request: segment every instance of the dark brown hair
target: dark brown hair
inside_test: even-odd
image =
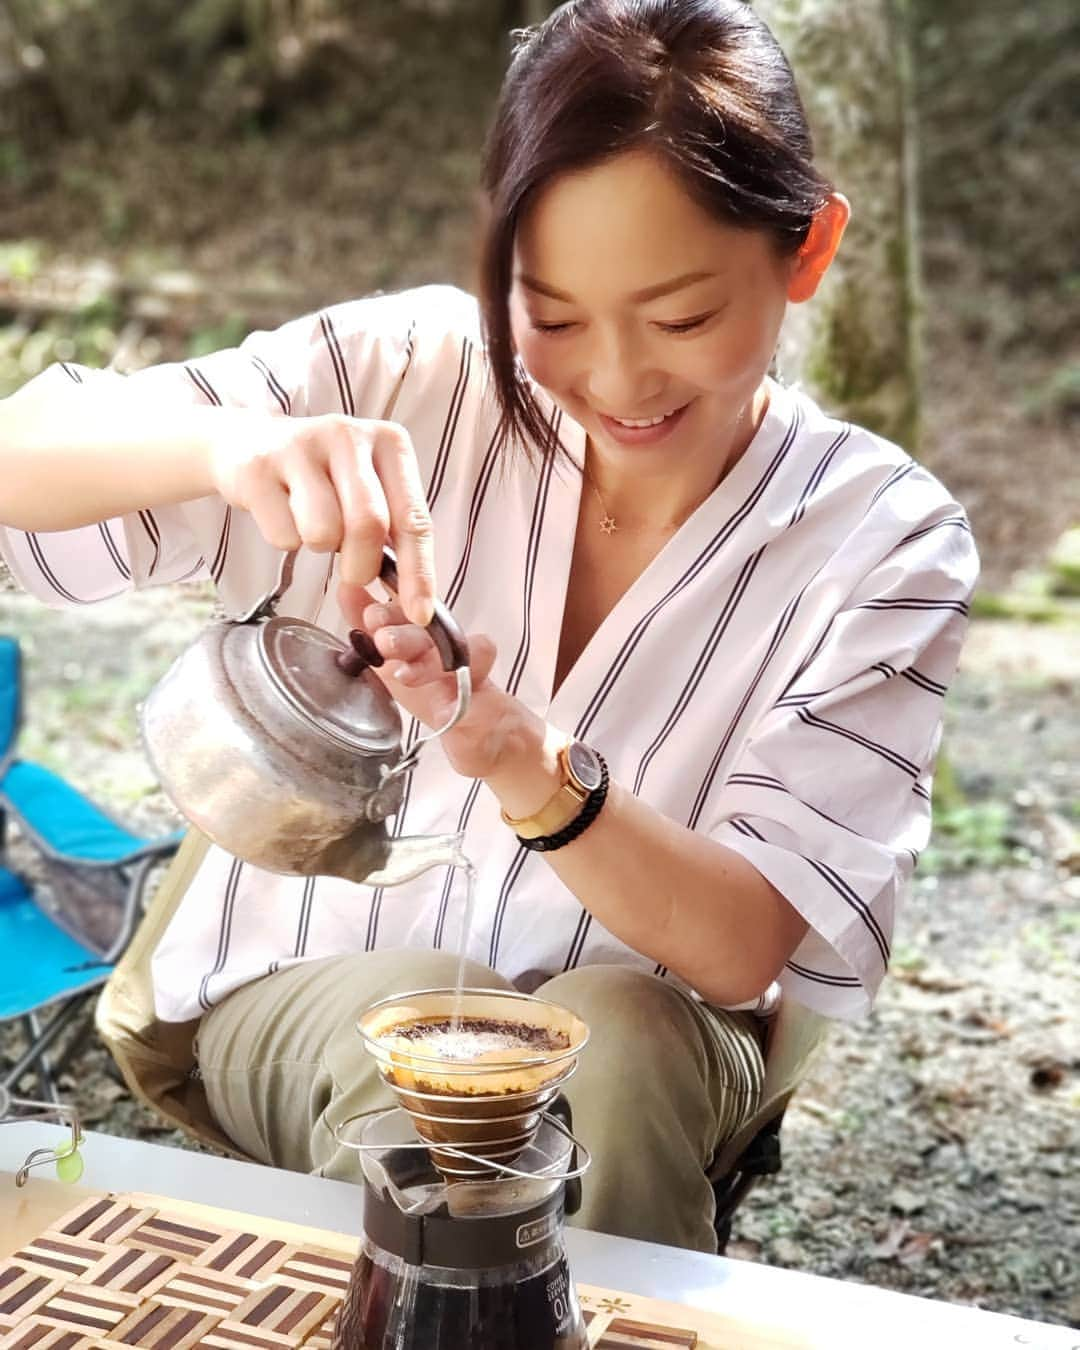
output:
[[[484,330],[502,422],[503,443],[550,450],[551,434],[518,365],[510,328],[509,304],[515,233],[536,191],[564,172],[590,166],[629,150],[647,148],[662,156],[701,206],[721,221],[769,233],[783,253],[797,251],[831,188],[813,164],[812,138],[790,66],[769,29],[744,0],[570,0],[538,28],[524,31],[504,82],[486,150],[484,176],[489,212],[483,238],[479,287]]]

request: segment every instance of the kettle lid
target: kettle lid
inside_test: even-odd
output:
[[[339,666],[337,657],[350,651],[347,645],[325,630],[303,620],[277,616],[258,627],[257,646],[261,666],[288,707],[317,732],[348,750],[369,754],[388,755],[400,749],[402,725],[398,707],[381,681],[364,670],[353,676]]]

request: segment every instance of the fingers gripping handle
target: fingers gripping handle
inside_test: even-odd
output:
[[[434,617],[426,629],[438,651],[444,668],[448,672],[469,667],[469,650],[467,640],[464,633],[446,606],[437,598],[434,602]],[[399,579],[396,560],[388,548],[384,553],[379,575],[380,580],[397,596],[399,592]]]

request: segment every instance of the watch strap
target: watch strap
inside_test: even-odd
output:
[[[570,825],[578,816],[586,803],[589,792],[575,781],[568,758],[569,741],[558,750],[557,759],[563,781],[549,799],[536,811],[525,817],[512,818],[504,811],[500,812],[502,820],[522,838],[533,839],[555,834]]]
[[[521,847],[531,851],[550,852],[561,848],[577,839],[592,823],[599,814],[608,794],[610,780],[607,765],[602,756],[597,754],[601,767],[601,778],[599,786],[587,795],[585,804],[580,812],[566,827],[551,835],[529,838],[518,836]]]

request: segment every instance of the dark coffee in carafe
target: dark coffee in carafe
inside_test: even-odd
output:
[[[588,1340],[562,1248],[500,1270],[459,1272],[424,1269],[384,1258],[365,1243],[339,1316],[333,1350],[483,1350],[586,1350]]]
[[[398,1108],[367,1119],[360,1130],[364,1171],[362,1244],[338,1320],[332,1350],[587,1350],[584,1321],[565,1255],[563,1233],[565,1212],[575,1212],[581,1194],[567,1104],[560,1097],[511,1172],[502,1177],[447,1182],[426,1148],[416,1142],[410,1117]]]

